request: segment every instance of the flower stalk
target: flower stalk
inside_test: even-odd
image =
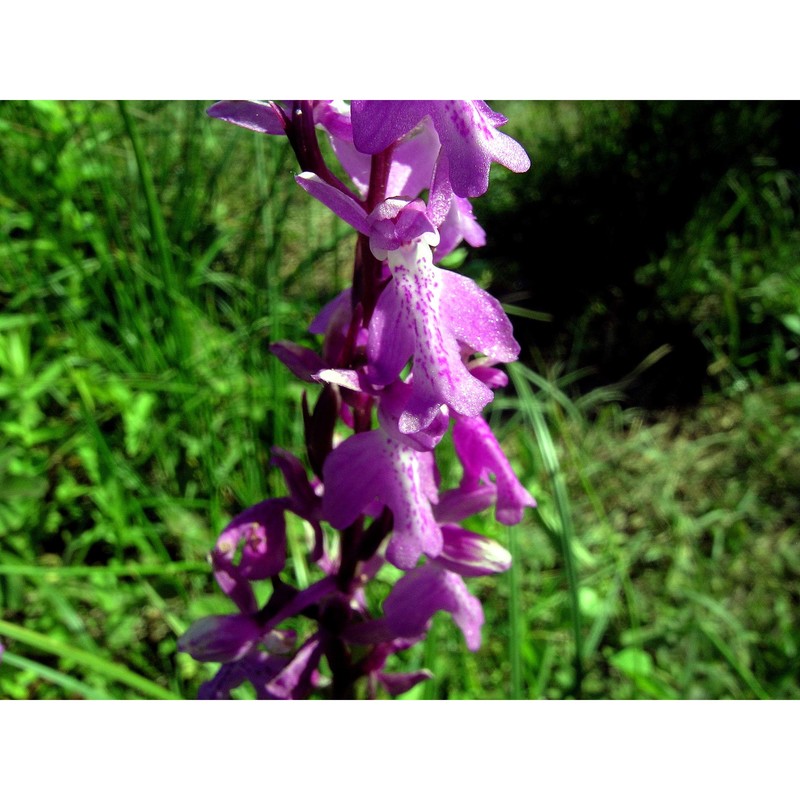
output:
[[[272,342],[272,351],[299,379],[320,388],[313,409],[306,391],[302,405],[308,470],[294,455],[275,449],[273,463],[283,472],[288,495],[265,500],[235,517],[222,533],[210,557],[217,582],[238,612],[199,620],[180,638],[179,647],[200,660],[221,663],[216,676],[201,687],[201,698],[227,698],[238,685],[249,681],[260,699],[295,699],[318,695],[340,699],[400,695],[432,675],[425,670],[403,674],[388,672],[395,655],[423,640],[436,611],[449,612],[472,651],[480,647],[483,610],[463,579],[508,570],[511,556],[496,542],[460,526],[471,516],[494,506],[498,522],[515,525],[535,502],[516,477],[481,412],[508,378],[495,365],[515,361],[520,350],[500,304],[466,277],[435,265],[461,243],[482,245],[486,237],[474,217],[469,199],[486,191],[493,161],[520,173],[530,166],[521,145],[497,130],[506,120],[481,101],[353,101],[349,106],[328,101],[249,102],[225,100],[209,109],[210,115],[265,134],[286,136],[301,168],[296,183],[356,229],[352,287],[333,299],[310,324],[309,330],[322,337],[320,354],[290,342]],[[284,581],[287,513],[303,520],[313,535],[309,553],[319,578],[302,591]],[[450,432],[464,473],[458,486],[442,488],[434,454],[437,446]],[[377,608],[369,585],[387,564],[404,573]],[[345,185],[330,168],[317,139],[322,130],[351,185]],[[271,597],[259,608],[253,583],[270,580]],[[301,642],[289,621],[302,617],[311,631]]]

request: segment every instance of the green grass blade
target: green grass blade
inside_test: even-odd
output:
[[[119,108],[122,119],[133,149],[150,224],[150,228],[161,277],[164,283],[164,294],[156,299],[161,308],[161,316],[168,321],[169,328],[165,343],[171,345],[173,364],[183,364],[188,358],[191,351],[191,340],[189,331],[184,321],[183,308],[185,304],[172,254],[172,249],[162,208],[156,191],[152,170],[144,144],[126,101],[119,101]]]
[[[750,669],[737,658],[729,646],[706,624],[700,623],[699,628],[729,664],[736,672],[758,699],[766,700],[771,699],[770,695],[766,692]]]
[[[516,364],[511,364],[508,369],[520,400],[520,409],[532,427],[545,469],[553,488],[553,496],[560,523],[560,544],[567,584],[575,654],[574,659],[575,671],[574,692],[577,697],[581,696],[584,671],[582,634],[579,599],[579,582],[572,544],[575,534],[569,497],[564,476],[561,470],[557,453],[539,401],[532,389],[529,381]]]
[[[522,602],[522,593],[521,589],[519,551],[517,531],[513,529],[509,531],[509,550],[512,560],[512,565],[508,575],[509,585],[509,642],[510,676],[511,680],[510,695],[511,699],[524,699],[523,690],[523,670],[522,649],[523,627]]]
[[[165,272],[164,276],[169,286],[169,279],[174,278],[174,268],[170,245],[165,221],[155,188],[151,167],[138,128],[129,110],[127,101],[119,101],[118,106],[129,138],[133,148],[150,221],[151,229],[156,249],[161,265]]]
[[[79,578],[97,575],[109,575],[119,577],[170,577],[190,573],[206,574],[210,571],[208,563],[201,561],[187,561],[162,564],[116,564],[100,566],[54,566],[19,564],[0,564],[0,575],[13,575],[44,579],[54,578]]]
[[[123,667],[80,649],[6,621],[0,620],[0,635],[62,658],[71,659],[97,674],[124,685],[151,699],[175,700],[180,698],[172,692],[137,674]]]
[[[100,691],[70,676],[66,675],[36,661],[23,657],[11,652],[5,652],[1,663],[22,670],[28,670],[45,680],[61,687],[67,691],[81,696],[87,699],[107,699],[107,695]]]

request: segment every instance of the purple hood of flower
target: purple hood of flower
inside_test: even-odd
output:
[[[379,153],[410,132],[427,116],[431,118],[441,144],[440,163],[446,159],[446,171],[453,190],[458,197],[476,197],[487,192],[490,164],[496,161],[514,172],[523,172],[530,168],[530,160],[520,144],[495,128],[507,122],[505,117],[492,111],[484,101],[353,101],[351,108],[354,144],[361,152],[373,154]]]
[[[256,611],[256,602],[249,582],[253,580],[261,580],[277,574],[283,569],[286,557],[286,538],[284,513],[290,503],[286,497],[264,501],[246,510],[233,519],[221,534],[211,555],[215,577],[220,587],[237,605],[245,613]]]

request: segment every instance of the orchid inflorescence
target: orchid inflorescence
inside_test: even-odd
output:
[[[235,517],[221,534],[210,556],[217,584],[239,609],[237,613],[200,619],[180,639],[179,648],[201,661],[222,662],[216,676],[201,687],[200,698],[227,698],[240,683],[251,682],[259,699],[299,699],[323,689],[334,698],[355,697],[356,685],[366,685],[362,694],[375,698],[379,688],[396,697],[432,675],[425,669],[399,675],[386,670],[390,657],[424,639],[435,611],[449,611],[472,651],[480,647],[483,610],[463,579],[506,571],[511,565],[511,555],[495,541],[460,526],[466,518],[492,507],[497,521],[512,526],[535,501],[519,481],[481,412],[508,378],[496,365],[516,360],[520,350],[501,304],[466,276],[434,265],[464,241],[476,247],[486,242],[468,199],[486,193],[492,162],[519,173],[531,165],[521,145],[497,129],[507,121],[482,101],[299,101],[273,102],[223,101],[209,108],[209,115],[264,134],[287,136],[302,170],[296,183],[358,231],[352,285],[321,310],[308,329],[323,336],[321,354],[288,341],[273,342],[271,350],[299,379],[322,386],[313,410],[303,401],[306,454],[312,477],[297,456],[274,447],[273,463],[284,475],[288,496],[266,499]],[[287,555],[286,514],[301,518],[313,533],[310,557],[323,577],[301,590],[281,578]],[[433,451],[450,429],[463,473],[458,487],[442,489]],[[370,608],[364,588],[387,563],[404,573],[384,599],[379,617]],[[349,186],[327,165],[316,134],[324,130]],[[283,624],[299,615],[312,621],[313,632],[298,643],[295,629]],[[273,586],[267,602],[260,606],[253,583],[270,580]]]

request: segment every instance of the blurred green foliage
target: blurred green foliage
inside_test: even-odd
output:
[[[470,582],[487,610],[483,649],[471,655],[449,619],[437,616],[428,642],[397,659],[437,675],[410,695],[420,697],[797,697],[800,453],[798,176],[788,139],[797,113],[781,104],[497,103],[533,157],[530,175],[493,172],[492,190],[475,204],[490,243],[464,260],[462,269],[492,282],[513,310],[525,357],[492,408],[492,419],[516,468],[539,502],[537,511],[511,531],[482,516],[473,526],[509,545],[516,562],[510,575]],[[300,386],[267,351],[269,342],[283,337],[313,344],[305,329],[316,311],[348,281],[354,239],[346,226],[296,188],[287,144],[207,119],[203,103],[4,102],[0,108],[0,637],[8,648],[0,668],[0,697],[191,697],[213,669],[176,654],[175,639],[198,616],[232,610],[211,579],[205,555],[231,514],[283,488],[268,465],[274,443],[302,453]],[[290,568],[299,582],[308,580],[303,528],[290,530]],[[438,456],[444,478],[459,479],[445,448]],[[684,381],[693,392],[666,392]]]
[[[695,336],[701,340],[713,358],[708,370],[722,387],[743,390],[763,377],[780,382],[796,371],[800,350],[800,229],[797,222],[800,209],[800,173],[778,168],[773,159],[760,159],[748,170],[732,168],[718,187],[702,203],[682,233],[672,241],[663,258],[638,270],[636,280],[654,286],[661,305],[652,315],[690,321]]]

